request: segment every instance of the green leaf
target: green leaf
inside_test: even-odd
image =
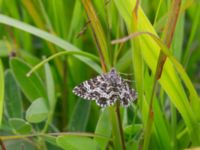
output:
[[[73,131],[84,131],[88,122],[90,110],[91,104],[89,101],[86,101],[79,99],[79,101],[77,101],[77,102],[72,115],[71,118],[71,119],[68,126],[68,130]]]
[[[45,65],[45,70],[46,82],[47,92],[48,98],[48,102],[49,110],[50,110],[48,114],[48,117],[46,121],[45,125],[43,129],[43,132],[46,132],[50,123],[51,123],[53,116],[55,108],[56,102],[57,98],[56,100],[55,91],[55,87],[53,78],[52,74],[51,69],[48,63],[46,64]]]
[[[177,144],[179,149],[184,149],[185,147],[189,147],[187,146],[191,143],[189,143],[190,139],[190,137],[188,133],[187,128],[182,129],[181,131],[178,132],[180,133],[177,133],[177,137],[176,135],[177,140]],[[175,131],[177,132],[179,131]]]
[[[22,59],[23,57],[23,60],[32,66],[33,65],[35,65],[41,61],[41,60],[32,54],[26,51],[21,51],[20,53]]]
[[[103,135],[107,137],[110,137],[111,135],[111,123],[109,117],[109,113],[108,109],[105,109],[101,114],[100,116],[95,130],[95,134],[99,135]],[[106,147],[108,143],[109,140],[108,139],[98,138],[100,137],[95,137],[94,140],[100,145],[101,149],[102,150],[106,149]]]
[[[185,14],[184,13],[180,14],[180,15],[177,22],[176,28],[173,39],[172,44],[173,53],[174,55],[177,59],[178,60],[180,60],[182,55],[183,38],[184,38],[184,30]]]
[[[61,147],[66,150],[95,150],[99,149],[99,147],[95,141],[90,138],[86,137],[75,136],[70,135],[67,135],[63,136],[59,136],[57,139],[57,144]]]
[[[10,60],[10,66],[14,75],[14,76],[18,83],[20,87],[26,96],[30,101],[33,101],[39,97],[45,97],[46,99],[45,89],[43,84],[39,76],[35,73],[30,77],[28,77],[26,76],[27,72],[31,69],[25,62],[17,58],[14,58]]]
[[[45,64],[45,68],[46,84],[47,89],[48,103],[50,108],[53,108],[55,104],[56,99],[55,92],[55,87],[53,78],[51,70],[49,64],[47,64],[49,63]]]
[[[47,101],[45,99],[40,97],[41,98],[39,98],[32,102],[32,104],[31,104],[26,112],[26,118],[29,122],[33,123],[37,123],[45,120],[47,117],[49,110],[48,112],[48,108],[45,102]]]
[[[5,106],[6,111],[9,116],[9,117],[14,118],[22,118],[23,107],[22,106],[22,99],[21,95],[20,90],[14,78],[12,72],[11,74],[11,70],[6,70],[5,75],[5,104],[6,108]]]
[[[123,144],[120,136],[121,136],[119,124],[118,120],[117,111],[116,113],[117,109],[116,111],[117,108],[113,106],[107,108],[109,112],[109,118],[112,123],[111,122],[112,126],[112,132],[113,136],[112,134],[113,141],[113,145],[115,150],[119,150],[123,149]]]
[[[32,127],[29,123],[22,119],[16,118],[12,118],[8,120],[10,121],[9,122],[11,126],[15,133],[22,134],[27,134],[31,132],[32,131]]]
[[[77,29],[83,28],[82,27],[84,24],[84,18],[78,14],[84,13],[83,12],[84,10],[82,9],[82,5],[81,1],[75,1],[74,7],[73,11],[72,18],[70,21],[70,26],[68,35],[68,39],[71,39],[71,41],[75,39],[76,39],[74,35],[76,33]]]
[[[3,105],[4,101],[4,80],[3,65],[1,59],[0,60],[0,125],[1,127],[1,123],[3,114],[3,107],[4,103]]]
[[[45,141],[53,145],[58,146],[56,142],[56,137],[54,136],[46,135],[42,136],[44,137]]]
[[[35,150],[36,148],[36,146],[31,143],[29,143],[31,142],[24,139],[19,139],[17,140],[10,140],[4,141],[4,143],[6,146],[6,150],[23,150],[21,149],[26,150]]]
[[[199,4],[195,6],[197,7],[194,9],[195,13],[194,18],[195,16],[194,22],[193,20],[192,26],[190,32],[190,33],[186,47],[183,58],[183,63],[185,67],[186,67],[190,58],[191,54],[190,55],[191,51],[192,44],[195,38],[195,34],[198,34],[198,32],[200,21],[200,6]]]
[[[157,140],[160,146],[164,149],[169,150],[167,149],[172,149],[171,141],[169,140],[171,140],[170,133],[166,125],[166,123],[162,114],[161,110],[159,106],[158,99],[155,99],[154,106],[154,110],[155,114],[154,119],[154,129],[156,134]],[[158,147],[158,144],[157,145]]]

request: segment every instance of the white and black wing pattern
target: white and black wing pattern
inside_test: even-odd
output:
[[[120,88],[119,86],[120,95],[119,93],[120,101],[120,102],[123,106],[128,107],[131,103],[137,99],[137,93],[134,89],[129,86],[127,82],[122,79],[122,83]]]
[[[97,105],[102,106],[100,107],[104,107],[109,106],[114,104],[118,98],[119,92],[117,88],[112,86],[109,82],[106,82],[101,84],[99,90],[100,88],[99,92],[100,94],[96,100]],[[96,93],[96,88],[95,91]]]
[[[109,106],[114,104],[117,99],[118,95],[119,95],[117,90],[119,89],[112,87],[107,80],[107,74],[103,74],[101,75],[86,81],[77,86],[73,89],[73,93],[74,93],[79,96],[85,99],[92,100],[96,100],[97,105],[104,107]]]
[[[94,78],[86,81],[80,84],[73,89],[73,93],[85,99],[92,100],[96,100],[100,95],[99,93],[101,92],[99,88],[101,83],[102,81],[103,83],[102,78],[100,81],[101,76],[98,76]],[[99,92],[96,92],[97,91]]]
[[[96,77],[86,81],[77,86],[73,89],[73,93],[85,99],[92,100],[96,100],[97,105],[104,107],[112,105],[116,102],[117,99],[119,99],[121,104],[125,106],[127,106],[137,98],[137,94],[134,89],[130,88],[129,86],[120,76],[113,67],[110,72],[103,74],[100,75]]]

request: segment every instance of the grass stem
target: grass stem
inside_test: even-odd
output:
[[[120,134],[121,143],[122,147],[122,150],[125,150],[126,149],[125,144],[124,136],[122,124],[120,113],[120,103],[118,102],[116,106],[116,112],[118,123]]]

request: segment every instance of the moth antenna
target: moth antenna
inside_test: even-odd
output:
[[[120,75],[129,76],[133,76],[135,74],[131,73],[123,73],[119,72]]]
[[[136,83],[136,81],[127,79],[123,79],[124,81],[132,83]]]

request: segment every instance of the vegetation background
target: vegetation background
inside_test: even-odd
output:
[[[29,150],[33,149],[46,150],[66,149],[75,150],[113,149],[117,150],[148,149],[182,149],[200,146],[200,71],[199,67],[200,63],[200,0],[194,0],[86,0],[0,0],[0,133],[0,144],[2,150]],[[131,86],[138,91],[138,101],[127,108],[120,107],[118,104],[101,110],[94,102],[83,100],[73,94],[72,90],[74,86],[103,72],[107,72],[114,66],[119,72],[131,74],[122,76],[134,81]]]

